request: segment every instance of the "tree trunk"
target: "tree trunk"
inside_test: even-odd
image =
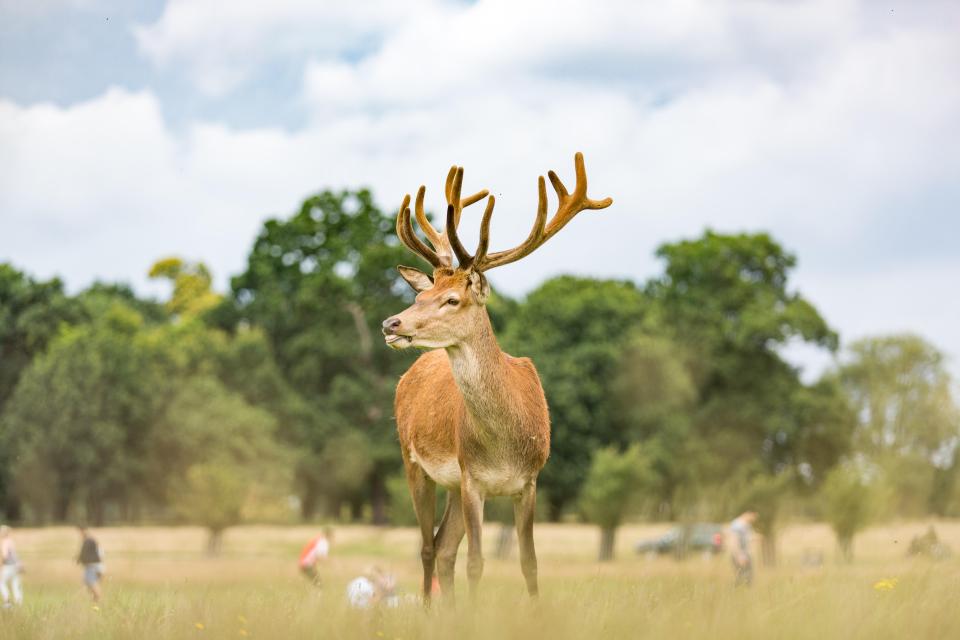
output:
[[[300,497],[300,513],[302,522],[310,522],[313,518],[316,512],[318,501],[318,493],[312,482],[304,482],[304,489]]]
[[[62,488],[55,500],[53,517],[54,515],[54,521],[60,523],[65,523],[68,519],[71,503],[71,496],[66,492]]]
[[[599,561],[611,561],[614,557],[616,527],[601,527],[601,538],[599,556]]]
[[[222,539],[224,530],[219,528],[210,528],[209,533],[206,552],[208,556],[214,557],[219,555],[222,548]]]
[[[842,561],[849,563],[853,561],[853,537],[848,535],[840,536],[838,535],[837,541],[838,543],[838,547]]]
[[[776,566],[777,560],[777,553],[776,536],[775,532],[771,530],[771,531],[761,537],[761,555],[764,567],[772,567]]]
[[[387,509],[387,493],[383,476],[376,471],[371,477],[371,498],[372,520],[374,525],[386,525],[388,522]]]
[[[547,514],[549,522],[559,522],[562,515],[562,504],[547,497]]]
[[[6,495],[4,501],[3,507],[1,511],[4,515],[7,521],[13,523],[20,523],[22,516],[22,512],[21,503],[18,497],[13,495]]]
[[[350,499],[351,518],[352,522],[360,522],[363,518],[363,508],[364,504],[361,497],[355,496]]]
[[[105,509],[102,499],[92,497],[87,499],[86,506],[86,518],[89,523],[97,527],[103,527],[105,520]]]

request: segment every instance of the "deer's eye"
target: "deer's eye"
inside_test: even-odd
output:
[[[450,298],[445,301],[445,304],[452,306],[456,306],[460,303],[459,299],[455,298]]]

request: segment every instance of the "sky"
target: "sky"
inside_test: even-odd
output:
[[[490,236],[492,250],[514,246],[526,236],[536,211],[536,177],[552,168],[572,185],[574,152],[584,152],[592,197],[614,197],[612,208],[584,213],[532,256],[490,273],[495,288],[520,296],[556,273],[644,280],[663,271],[655,247],[704,232],[769,232],[799,259],[791,285],[814,303],[846,343],[865,336],[909,331],[921,335],[946,352],[957,375],[960,352],[960,3],[934,0],[623,0],[440,1],[194,0],[0,0],[0,258],[42,279],[59,275],[73,292],[98,279],[127,282],[146,295],[162,292],[145,274],[157,258],[174,254],[211,265],[221,290],[242,268],[263,219],[292,214],[305,197],[325,188],[369,187],[385,211],[425,183],[428,208],[442,210],[442,184],[451,163],[465,166],[465,192],[488,188],[498,197]],[[812,376],[829,363],[827,355],[795,345],[786,355]],[[475,235],[480,212],[464,218],[464,237]]]

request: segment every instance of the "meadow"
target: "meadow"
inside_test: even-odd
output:
[[[662,533],[666,526],[626,526],[619,532],[617,561],[601,564],[594,561],[598,536],[594,527],[544,524],[537,528],[542,596],[536,605],[526,599],[517,561],[488,559],[482,593],[475,603],[467,597],[462,565],[458,565],[458,605],[453,612],[438,606],[427,612],[412,601],[418,579],[417,534],[413,529],[353,526],[337,528],[333,556],[324,571],[325,589],[314,590],[295,572],[298,548],[316,531],[309,527],[240,527],[227,532],[222,556],[213,558],[203,555],[204,531],[197,528],[108,528],[96,531],[107,558],[104,602],[92,606],[80,583],[79,568],[71,561],[79,540],[75,530],[67,528],[26,529],[15,532],[25,566],[25,605],[0,615],[0,638],[153,638],[603,638],[960,638],[960,615],[956,595],[960,589],[960,559],[937,562],[904,557],[910,538],[924,530],[927,523],[913,522],[874,527],[857,537],[857,560],[849,566],[835,563],[830,529],[818,524],[788,526],[780,536],[780,564],[774,569],[758,568],[756,583],[750,589],[733,589],[729,558],[696,556],[680,564],[672,559],[638,556],[630,550],[634,541]],[[370,613],[349,610],[344,599],[345,584],[374,562],[395,574],[410,602],[396,609]],[[937,521],[937,533],[955,549],[960,548],[960,521]],[[800,556],[808,550],[826,553],[822,567],[803,567]],[[495,540],[498,524],[486,529],[486,540]]]

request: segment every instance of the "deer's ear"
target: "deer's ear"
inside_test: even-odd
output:
[[[415,268],[399,265],[397,268],[402,277],[415,291],[420,292],[432,288],[433,282],[431,278],[426,274]]]
[[[479,303],[484,305],[490,294],[490,286],[486,278],[481,272],[475,271],[471,271],[469,277],[470,287],[471,291],[478,303]]]

